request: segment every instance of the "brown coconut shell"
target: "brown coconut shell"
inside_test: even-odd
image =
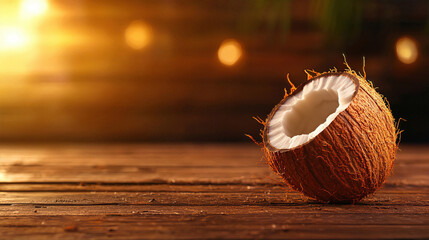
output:
[[[354,203],[371,194],[381,187],[392,170],[397,149],[397,133],[393,117],[382,97],[365,79],[350,71],[341,73],[333,72],[321,74],[300,85],[292,94],[284,98],[272,111],[265,122],[265,127],[263,131],[263,150],[268,164],[291,188],[302,193],[307,196],[322,202],[341,202]],[[269,123],[279,107],[292,96],[301,91],[306,84],[321,77],[330,76],[339,76],[345,75],[353,80],[357,87],[349,107],[342,112],[319,134],[309,142],[289,150],[275,148],[271,145],[268,133],[269,129]]]

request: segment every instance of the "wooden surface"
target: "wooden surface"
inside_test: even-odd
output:
[[[316,203],[282,186],[261,158],[261,153],[255,145],[234,144],[226,145],[197,145],[187,144],[165,145],[136,145],[113,144],[109,145],[76,145],[0,146],[0,239],[89,239],[93,238],[130,239],[216,239],[224,238],[245,239],[411,239],[429,238],[429,146],[404,146],[398,154],[394,175],[388,181],[383,189],[356,205],[328,205]]]

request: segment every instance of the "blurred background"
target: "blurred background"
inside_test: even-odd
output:
[[[281,1],[243,0],[176,0],[2,0],[0,4],[0,142],[141,141],[164,142],[189,141],[209,142],[218,141],[250,141],[244,134],[257,136],[261,127],[251,116],[265,117],[283,97],[285,87],[290,88],[285,78],[288,72],[296,86],[307,79],[303,69],[312,69],[322,72],[334,67],[344,69],[342,53],[346,54],[350,67],[362,72],[362,57],[365,56],[367,77],[389,101],[395,118],[407,119],[399,125],[403,130],[402,143],[429,143],[429,79],[429,1],[417,0],[366,1],[320,0]]]

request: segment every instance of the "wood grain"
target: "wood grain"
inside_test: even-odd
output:
[[[394,174],[382,189],[358,204],[350,205],[319,204],[288,189],[271,172],[262,160],[260,150],[254,145],[238,144],[107,144],[63,145],[0,145],[0,234],[5,239],[106,239],[285,239],[420,239],[429,238],[429,155],[427,146],[404,146],[398,154]]]

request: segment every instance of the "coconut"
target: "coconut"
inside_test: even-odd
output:
[[[316,76],[309,75],[309,80],[301,85],[283,99],[274,108],[264,123],[265,127],[262,131],[263,143],[261,143],[265,157],[270,167],[294,190],[301,192],[306,196],[321,202],[344,203],[355,203],[380,188],[392,171],[397,147],[397,134],[394,119],[382,96],[376,92],[371,83],[351,70],[340,72],[334,71],[320,74],[315,72]]]

